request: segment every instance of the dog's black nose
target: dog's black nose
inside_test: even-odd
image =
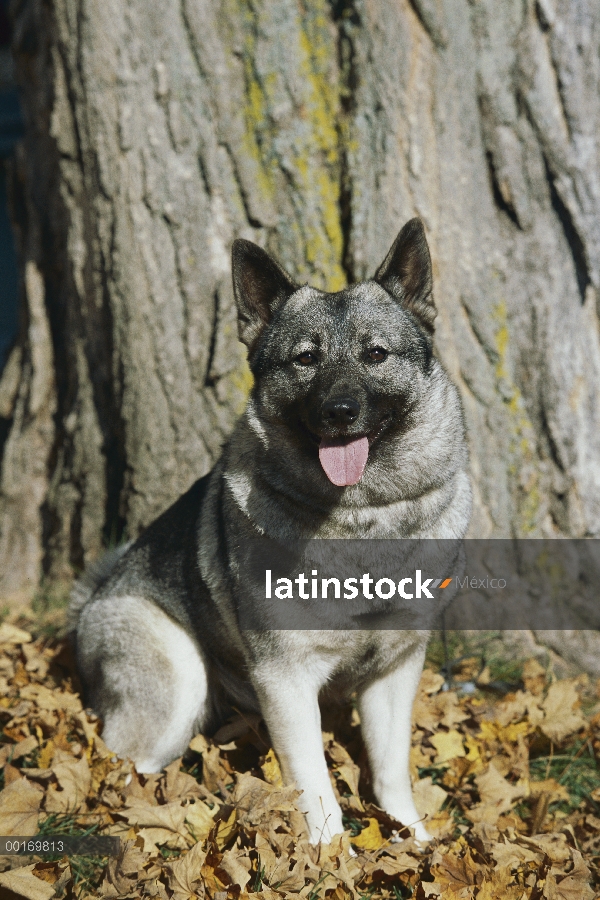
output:
[[[351,398],[341,397],[330,399],[324,402],[322,408],[322,417],[324,422],[341,426],[350,424],[354,422],[360,413],[360,406],[359,402]]]

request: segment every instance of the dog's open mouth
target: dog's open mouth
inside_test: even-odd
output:
[[[375,429],[366,435],[352,436],[320,437],[303,426],[313,442],[319,445],[319,460],[324,471],[329,480],[336,486],[348,486],[356,484],[361,480],[367,463],[370,446],[377,440],[391,418],[386,414]]]

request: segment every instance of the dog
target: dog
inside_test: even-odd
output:
[[[240,542],[260,535],[287,541],[335,539],[463,538],[470,519],[471,493],[463,417],[458,392],[433,352],[434,306],[430,255],[422,222],[414,218],[405,225],[373,278],[332,294],[296,283],[270,255],[250,241],[236,240],[231,255],[240,340],[246,345],[254,384],[247,406],[215,467],[129,545],[113,553],[75,588],[71,612],[76,635],[76,656],[87,703],[104,719],[103,739],[113,752],[133,760],[139,773],[155,772],[183,753],[195,732],[211,733],[235,708],[262,713],[286,783],[297,785],[311,843],[328,842],[343,830],[342,815],[331,785],[322,745],[319,697],[344,698],[355,692],[377,803],[424,841],[430,838],[414,804],[409,773],[411,710],[423,666],[428,634],[421,630],[243,630],[239,624],[239,590],[244,578]]]

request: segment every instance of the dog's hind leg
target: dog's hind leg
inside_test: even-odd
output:
[[[193,734],[203,726],[208,708],[208,682],[206,666],[199,649],[183,628],[150,601],[135,596],[119,596],[92,601],[81,612],[77,634],[77,657],[89,703],[104,720],[103,741],[119,756],[132,758],[139,772],[156,772],[184,752]]]
[[[430,837],[414,805],[409,768],[409,758],[411,742],[411,718],[413,703],[423,667],[426,643],[409,649],[405,658],[395,670],[367,686],[358,697],[358,705],[362,734],[367,749],[372,775],[374,793],[380,806],[405,825],[412,826],[418,841],[429,841]]]

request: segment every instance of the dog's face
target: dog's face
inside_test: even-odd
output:
[[[403,228],[374,279],[331,294],[306,286],[298,287],[269,255],[252,243],[236,240],[233,251],[234,288],[239,314],[240,338],[246,343],[255,380],[254,397],[263,425],[283,428],[298,450],[318,460],[331,483],[342,487],[360,481],[369,455],[378,453],[378,446],[401,432],[424,387],[430,370],[435,309],[431,295],[431,262],[422,224],[415,218]]]

